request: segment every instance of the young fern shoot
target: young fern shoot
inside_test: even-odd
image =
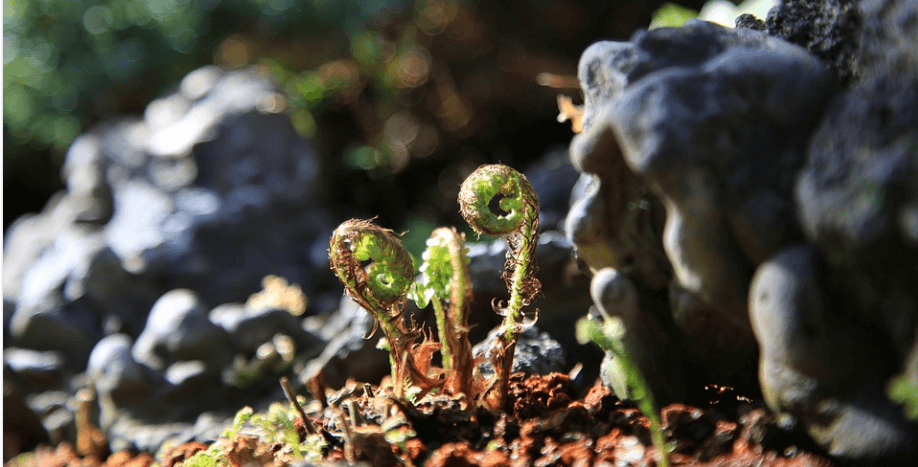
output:
[[[351,219],[341,224],[334,232],[330,240],[329,253],[331,268],[345,286],[347,293],[360,305],[374,316],[378,327],[382,328],[389,345],[392,376],[396,397],[403,397],[403,380],[409,369],[404,367],[408,361],[408,352],[418,332],[408,330],[404,324],[403,315],[406,296],[414,278],[414,269],[410,255],[391,231],[374,225],[371,221]]]
[[[473,377],[474,365],[468,336],[469,328],[467,320],[468,308],[472,292],[469,275],[464,236],[452,228],[439,228],[434,230],[427,242],[427,248],[422,255],[423,263],[420,268],[421,279],[412,286],[409,297],[417,303],[420,308],[425,308],[429,302],[433,304],[439,333],[440,351],[443,358],[443,367],[447,372],[446,389],[454,394],[460,392],[471,398],[476,397]],[[448,308],[444,308],[443,301],[447,301]]]
[[[538,198],[527,178],[516,170],[502,164],[482,165],[464,181],[460,189],[459,200],[461,214],[477,233],[506,237],[509,245],[504,277],[510,291],[510,299],[508,303],[495,302],[495,311],[505,317],[491,353],[495,373],[494,390],[490,395],[490,405],[495,409],[505,409],[513,358],[518,337],[524,328],[533,324],[537,318],[537,312],[527,318],[523,311],[540,291],[540,283],[535,277],[535,252],[540,229]],[[494,213],[490,206],[496,197],[500,212]]]
[[[666,442],[661,417],[649,385],[623,342],[625,328],[621,318],[609,315],[602,311],[601,319],[588,316],[582,318],[576,322],[576,339],[581,345],[592,342],[607,352],[611,352],[624,372],[625,380],[621,389],[615,389],[618,394],[631,393],[629,397],[636,400],[641,411],[649,420],[651,439],[660,454],[659,467],[669,467],[669,453],[673,450]]]

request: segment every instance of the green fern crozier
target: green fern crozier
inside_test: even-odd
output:
[[[510,291],[510,300],[506,303],[495,303],[495,311],[505,317],[491,353],[495,374],[494,389],[491,404],[494,409],[503,409],[506,404],[511,369],[517,340],[520,333],[537,319],[537,312],[528,317],[523,312],[540,290],[540,283],[535,277],[535,253],[540,229],[538,197],[527,178],[516,170],[502,164],[482,165],[463,182],[459,193],[460,213],[476,232],[506,237],[509,247],[504,277]],[[496,197],[500,213],[492,211],[491,206]]]
[[[398,398],[403,396],[403,377],[407,373],[403,363],[407,360],[409,347],[416,337],[416,333],[407,329],[402,318],[406,296],[414,278],[414,269],[411,257],[391,231],[377,226],[370,221],[352,219],[341,224],[334,232],[330,240],[329,253],[331,268],[345,286],[347,293],[375,318],[377,325],[382,329],[388,343],[394,388]]]

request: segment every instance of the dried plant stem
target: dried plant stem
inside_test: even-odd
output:
[[[318,432],[312,420],[308,417],[303,408],[298,401],[289,380],[285,375],[280,378],[280,384],[287,398],[293,406],[299,415],[308,434],[315,434]]]

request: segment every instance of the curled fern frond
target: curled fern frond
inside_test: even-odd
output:
[[[514,169],[502,164],[487,164],[481,166],[465,179],[461,186],[459,195],[460,211],[464,218],[476,232],[499,236],[504,236],[519,231],[526,224],[536,224],[528,226],[538,228],[538,202],[537,195],[526,177]],[[500,194],[499,207],[506,213],[494,213],[490,207],[493,199]]]
[[[411,257],[391,231],[377,226],[370,221],[353,219],[342,223],[334,232],[330,240],[329,257],[332,269],[344,285],[348,294],[360,305],[374,316],[377,325],[382,328],[389,345],[390,359],[397,396],[402,397],[400,377],[406,374],[403,357],[418,335],[416,331],[407,329],[402,318],[407,293],[414,280],[414,269]]]
[[[499,409],[504,407],[509,386],[509,379],[517,338],[524,328],[533,324],[537,318],[537,314],[527,317],[523,311],[540,291],[540,283],[535,277],[535,253],[540,229],[538,197],[527,178],[516,170],[502,164],[482,165],[463,182],[459,193],[460,213],[476,232],[507,237],[509,248],[503,277],[510,291],[510,299],[508,303],[495,302],[495,310],[504,317],[501,329],[492,352],[492,362],[495,369],[495,392],[491,406]],[[492,208],[495,199],[497,209]]]
[[[396,319],[401,312],[405,297],[410,286],[414,279],[414,270],[410,255],[390,230],[377,226],[368,220],[351,219],[341,224],[334,232],[330,240],[329,257],[332,269],[345,286],[349,295],[362,306],[376,315],[396,313],[391,316]]]
[[[477,233],[507,237],[509,248],[504,276],[511,294],[511,300],[508,306],[511,313],[528,305],[540,290],[540,283],[535,277],[535,264],[534,260],[540,229],[538,196],[525,176],[512,168],[502,164],[482,165],[463,182],[459,195],[460,211],[463,217]],[[496,197],[498,207],[503,213],[493,211],[491,205]]]

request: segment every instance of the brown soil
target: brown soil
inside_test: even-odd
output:
[[[416,406],[386,396],[366,394],[362,385],[351,384],[330,397],[331,406],[320,413],[310,415],[315,426],[329,442],[320,463],[363,463],[379,467],[400,466],[456,467],[467,466],[561,466],[620,465],[653,466],[660,458],[650,440],[648,420],[633,405],[620,401],[604,386],[594,385],[582,399],[575,396],[568,375],[554,374],[543,376],[515,375],[511,382],[510,411],[496,414],[483,409],[469,408],[464,400],[442,395],[425,396]],[[737,395],[730,388],[710,387],[711,400],[704,408],[675,403],[662,409],[663,427],[673,450],[669,457],[672,466],[740,466],[833,467],[836,463],[816,451],[803,437],[790,435],[778,428],[773,416],[759,403]],[[263,443],[257,436],[240,434],[234,440],[223,440],[226,457],[235,466],[287,466],[297,461],[278,443]],[[149,467],[154,459],[148,454],[113,453],[104,463],[97,457],[81,457],[74,448],[64,444],[54,449],[36,450],[35,465],[59,467],[87,466],[124,467]],[[164,467],[176,466],[206,445],[189,443],[169,451],[159,463]],[[302,438],[307,435],[307,428],[302,422],[297,424]]]

